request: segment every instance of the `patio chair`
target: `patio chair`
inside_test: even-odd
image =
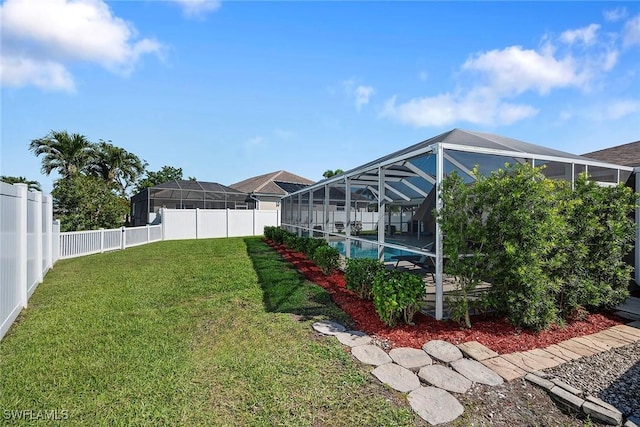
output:
[[[344,223],[342,222],[334,222],[334,227],[337,232],[343,232],[344,228]]]
[[[397,269],[401,261],[405,261],[410,263],[414,266],[422,269],[429,274],[431,274],[432,278],[435,283],[435,266],[433,262],[432,258],[426,255],[419,255],[402,255],[392,256],[391,259],[396,261],[394,268]],[[426,251],[431,251],[433,248],[434,242],[431,242],[421,248]]]

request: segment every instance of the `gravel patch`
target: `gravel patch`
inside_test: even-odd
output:
[[[640,417],[640,340],[636,343],[590,356],[581,358],[544,371],[557,377],[572,386],[582,390],[587,394],[596,396],[620,410],[625,417],[633,416]]]

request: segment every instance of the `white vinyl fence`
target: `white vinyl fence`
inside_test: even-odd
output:
[[[265,226],[280,226],[280,210],[244,210],[222,209],[171,209],[163,208],[160,214],[164,240],[193,239],[251,236],[262,235]]]
[[[150,226],[151,225],[128,228],[123,227],[116,229],[105,229],[86,231],[66,232],[60,233],[59,250],[59,259],[70,258],[121,249],[162,240],[162,230],[160,225]]]
[[[21,310],[26,307],[29,298],[55,261],[54,247],[53,243],[57,238],[52,215],[52,197],[38,192],[29,192],[26,184],[10,185],[0,181],[0,339],[3,337]]]
[[[27,307],[28,300],[46,273],[58,259],[70,258],[116,250],[163,240],[211,238],[262,235],[264,227],[280,225],[280,211],[237,210],[163,209],[161,213],[161,225],[60,233],[60,223],[53,220],[52,197],[38,192],[30,192],[24,184],[9,185],[0,181],[0,340],[4,336],[22,309]]]

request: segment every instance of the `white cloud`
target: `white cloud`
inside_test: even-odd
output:
[[[573,86],[582,87],[586,84],[590,76],[586,70],[580,71],[577,63],[570,55],[558,59],[553,56],[552,49],[546,48],[541,52],[529,49],[524,49],[520,46],[512,46],[501,50],[494,50],[480,54],[464,63],[461,69],[479,71],[486,78],[493,89],[501,95],[515,95],[531,90],[535,90],[542,94],[546,94],[554,88]]]
[[[76,89],[71,74],[61,65],[57,63],[49,61],[39,61],[27,57],[13,56],[8,57],[2,56],[0,59],[0,76],[2,76],[2,84],[13,87],[20,87],[30,85],[46,90],[55,90],[72,92]]]
[[[617,120],[626,116],[636,113],[640,112],[640,101],[636,100],[617,100],[612,102],[605,106],[603,111],[601,114],[601,118],[609,120]]]
[[[418,77],[421,81],[425,81],[427,80],[429,76],[427,72],[425,71],[420,71]]]
[[[66,67],[71,63],[78,61],[95,63],[113,72],[125,75],[132,71],[140,57],[145,54],[159,54],[162,48],[161,44],[153,39],[146,38],[138,40],[135,28],[131,24],[120,18],[113,15],[108,5],[101,0],[6,0],[0,7],[3,36],[0,61],[2,65],[2,84],[17,86],[33,85],[53,89],[58,88],[66,90],[73,86],[73,79]],[[35,64],[45,64],[45,69],[41,72],[33,72],[20,79],[8,78]]]
[[[356,109],[360,111],[363,105],[369,104],[370,98],[375,94],[375,90],[372,86],[357,85],[356,87],[356,82],[353,78],[342,82],[345,93],[348,98],[353,98],[354,100]]]
[[[615,8],[617,9],[607,10],[603,13],[605,20],[609,22],[617,22],[621,20],[622,19],[626,18],[627,14],[627,12],[626,8]]]
[[[396,97],[389,99],[386,103],[381,116],[392,117],[403,123],[418,127],[439,126],[450,125],[458,121],[464,121],[475,124],[507,125],[537,114],[538,110],[530,106],[507,103],[493,97],[483,88],[463,96],[457,96],[450,94],[443,94],[432,97],[415,98],[396,106]]]
[[[567,44],[572,45],[580,42],[586,45],[592,45],[596,41],[597,35],[600,25],[596,24],[590,24],[589,26],[582,28],[574,30],[568,30],[564,32],[560,35],[560,41],[561,41]]]
[[[190,18],[200,18],[211,12],[218,10],[222,3],[218,0],[171,0],[177,3],[182,7],[184,15]]]
[[[374,87],[369,86],[363,86],[361,85],[356,88],[355,93],[356,100],[355,102],[357,110],[360,110],[362,106],[368,104],[371,96],[375,93]]]
[[[624,27],[623,34],[623,46],[628,47],[635,45],[640,45],[640,15],[637,15],[626,22]]]

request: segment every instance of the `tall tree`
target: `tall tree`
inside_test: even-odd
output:
[[[334,170],[328,169],[323,173],[323,177],[327,179],[340,174],[344,173],[345,172],[341,169],[338,169]]]
[[[17,177],[9,176],[0,176],[0,181],[2,181],[10,184],[21,183],[27,184],[29,190],[42,191],[40,183],[37,181],[29,180],[26,178],[21,176]]]
[[[116,195],[108,184],[98,177],[79,174],[60,179],[56,181],[52,192],[55,217],[61,221],[61,231],[70,231],[89,230],[103,228],[115,228],[124,225],[126,216],[129,211],[127,199]]]
[[[88,166],[92,145],[88,139],[83,135],[76,133],[70,134],[66,131],[52,131],[49,134],[42,138],[32,140],[29,146],[29,150],[33,152],[37,157],[43,155],[41,172],[48,176],[54,171],[60,174],[62,178],[75,175],[79,173]]]
[[[98,144],[93,145],[91,152],[90,162],[87,168],[87,172],[91,175],[99,177],[108,184],[113,186],[123,197],[126,196],[127,190],[144,172],[145,164],[138,156],[108,142],[101,140]]]
[[[145,176],[138,181],[135,191],[137,193],[147,188],[173,180],[183,180],[183,173],[182,168],[177,168],[169,166],[163,166],[158,172],[146,171]]]

